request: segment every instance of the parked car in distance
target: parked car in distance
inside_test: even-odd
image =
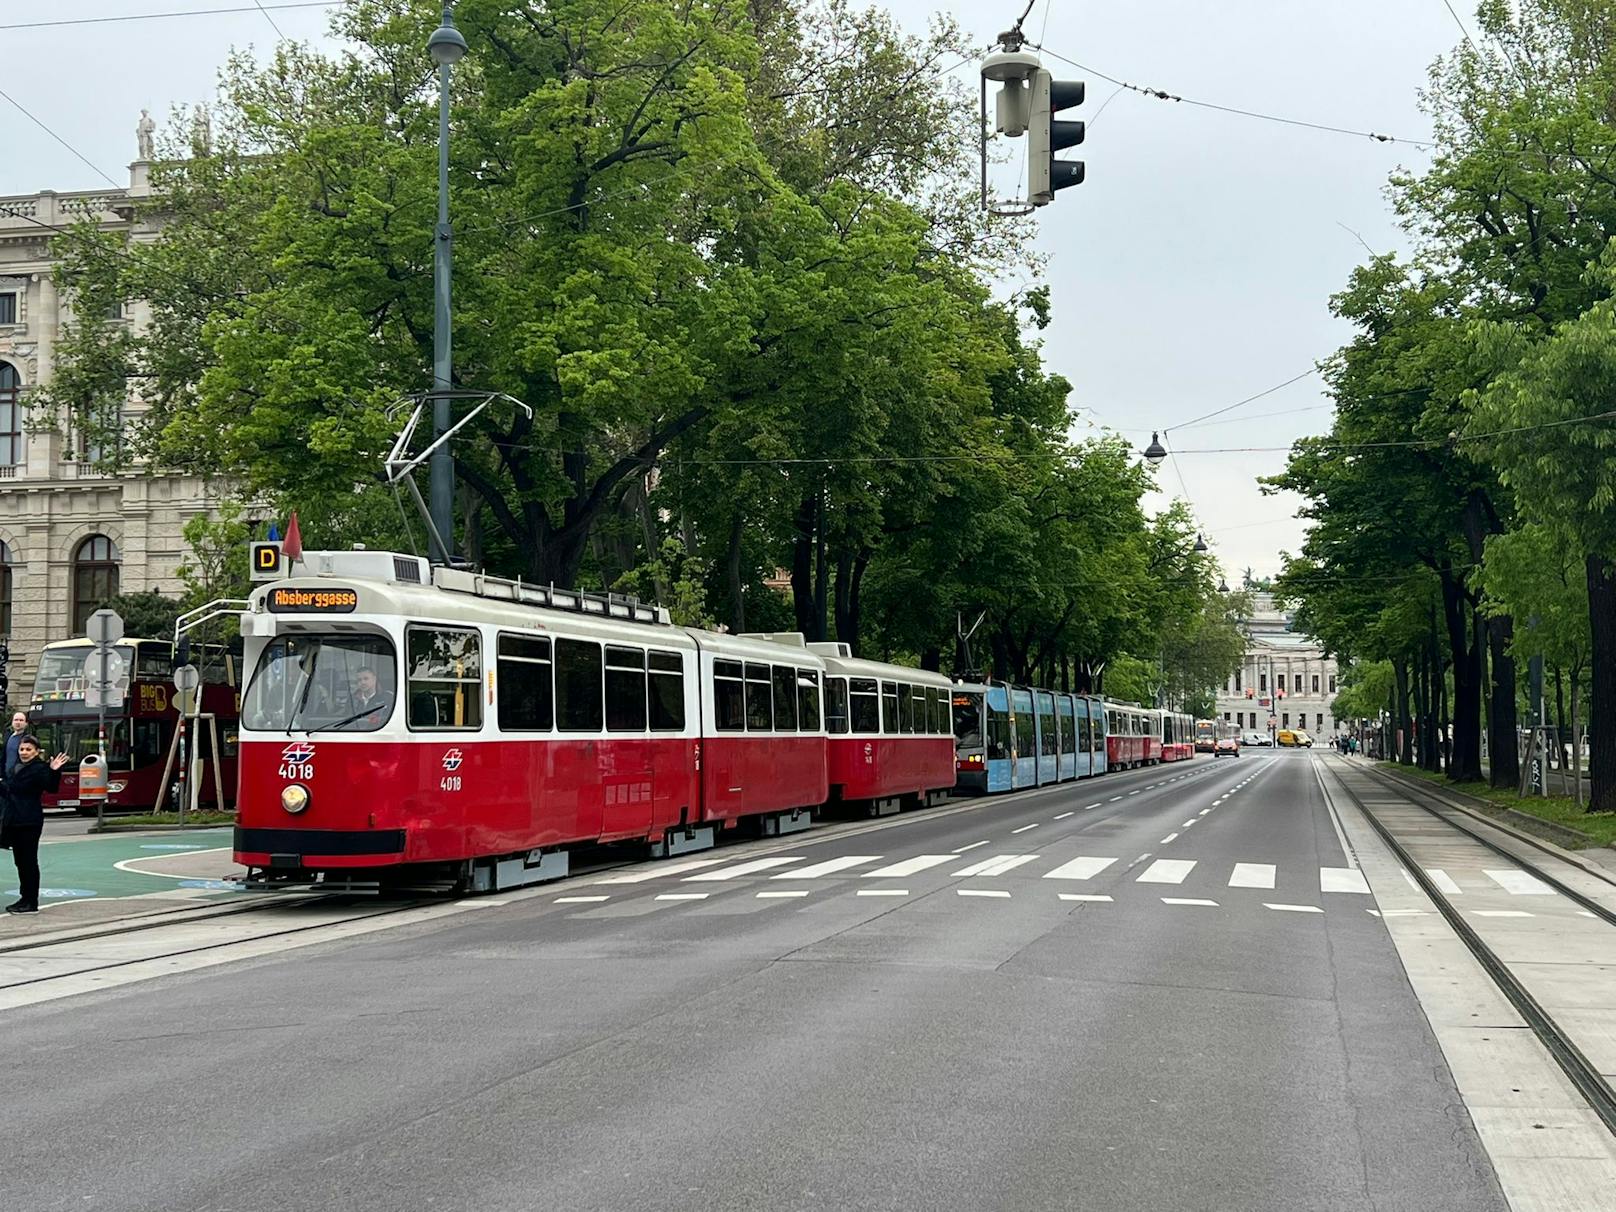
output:
[[[1275,736],[1275,743],[1281,747],[1295,747],[1299,745],[1297,735],[1293,730],[1287,729],[1280,729]]]
[[[1246,731],[1239,736],[1239,745],[1259,747],[1270,746],[1271,740],[1267,734],[1255,731]]]
[[[1313,739],[1309,733],[1301,730],[1294,730],[1295,743],[1299,746],[1304,747],[1311,748],[1313,744]]]
[[[1230,756],[1239,757],[1239,743],[1235,738],[1227,737],[1217,740],[1214,753],[1214,757]]]

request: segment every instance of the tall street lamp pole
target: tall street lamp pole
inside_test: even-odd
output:
[[[454,25],[451,1],[444,4],[441,24],[430,37],[426,46],[439,71],[438,209],[434,246],[434,303],[433,438],[440,438],[450,429],[452,360],[451,325],[452,232],[449,220],[449,129],[451,68],[467,51],[467,42]],[[429,513],[439,541],[435,557],[448,564],[453,545],[453,463],[447,441],[432,452],[429,462]]]

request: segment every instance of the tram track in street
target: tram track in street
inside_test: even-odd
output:
[[[1528,858],[1521,852],[1453,819],[1455,809],[1402,779],[1360,765],[1344,770],[1332,767],[1333,782],[1359,809],[1367,822],[1401,864],[1405,877],[1420,889],[1530,1029],[1609,1132],[1616,1136],[1616,1084],[1589,1056],[1573,1033],[1544,1003],[1531,984],[1470,919],[1454,898],[1463,893],[1446,873],[1429,868],[1414,853],[1422,843],[1405,841],[1387,823],[1345,775],[1361,776],[1395,794],[1405,806],[1417,808],[1475,847],[1504,859],[1577,908],[1584,917],[1602,925],[1609,941],[1598,953],[1616,957],[1616,909],[1545,868],[1550,864]],[[1610,886],[1616,893],[1616,880],[1605,873],[1574,864],[1538,840],[1510,829],[1498,832],[1562,866]],[[1531,915],[1487,910],[1469,910],[1489,922],[1494,917]]]

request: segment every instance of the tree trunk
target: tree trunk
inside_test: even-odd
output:
[[[1585,558],[1592,640],[1591,659],[1591,687],[1588,717],[1590,748],[1589,768],[1591,788],[1588,810],[1592,812],[1616,812],[1616,562],[1591,554]]]
[[[836,637],[839,641],[847,643],[855,656],[859,654],[861,619],[861,593],[862,579],[870,559],[868,551],[855,554],[844,552],[837,557],[834,591],[834,602]]]
[[[1490,778],[1491,786],[1503,788],[1519,787],[1519,772],[1517,695],[1518,691],[1516,663],[1509,650],[1513,635],[1513,620],[1507,616],[1490,618],[1487,629],[1491,653],[1492,679],[1491,709],[1489,719]]]
[[[818,515],[818,501],[816,496],[808,496],[800,500],[793,522],[791,583],[797,629],[811,642],[822,639],[822,622],[815,626],[814,561],[817,547],[816,538]]]
[[[1472,610],[1461,583],[1450,573],[1444,573],[1441,578],[1444,615],[1452,657],[1453,694],[1452,699],[1452,759],[1447,770],[1448,777],[1454,782],[1472,782],[1481,780],[1480,752],[1481,692],[1480,647]]]
[[[738,509],[731,522],[726,555],[726,577],[731,600],[731,627],[736,634],[746,631],[745,588],[742,575],[742,543],[745,519],[743,513]]]
[[[1409,672],[1407,658],[1394,658],[1393,663],[1395,686],[1395,700],[1393,712],[1394,727],[1397,731],[1397,746],[1396,760],[1401,764],[1411,765],[1413,761],[1412,722],[1409,716]]]
[[[1571,681],[1571,767],[1574,804],[1580,809],[1584,806],[1581,776],[1581,748],[1577,737],[1578,723],[1577,696],[1578,692],[1578,670],[1573,670]]]
[[[1555,694],[1556,699],[1554,724],[1558,732],[1564,733],[1566,725],[1566,714],[1564,696],[1563,673],[1561,667],[1555,665],[1554,670]]]

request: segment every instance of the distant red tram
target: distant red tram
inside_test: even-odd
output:
[[[256,887],[406,884],[479,892],[564,876],[570,847],[591,842],[644,842],[655,856],[705,848],[746,821],[768,835],[804,828],[827,801],[855,802],[874,812],[933,799],[955,783],[947,678],[918,670],[852,660],[836,645],[804,645],[800,637],[732,636],[671,626],[665,612],[627,599],[529,586],[383,552],[306,552],[301,576],[257,589],[241,622],[251,676],[242,708],[240,795],[234,851]]]

